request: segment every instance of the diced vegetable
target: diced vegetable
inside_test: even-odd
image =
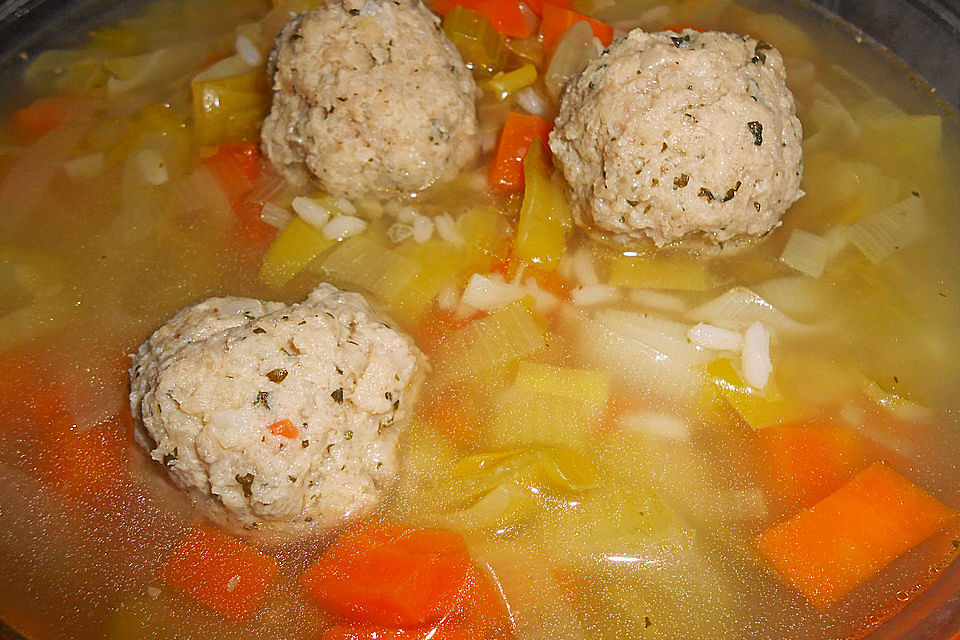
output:
[[[284,419],[267,426],[268,430],[274,435],[290,439],[298,438],[299,431],[295,425],[288,419]]]
[[[927,216],[923,202],[919,196],[914,195],[883,210],[865,218],[850,226],[847,230],[846,235],[850,242],[859,249],[870,262],[878,264],[895,252],[906,248],[922,239],[927,234]]]
[[[832,256],[834,244],[830,239],[801,230],[796,230],[790,237],[780,257],[781,261],[800,272],[814,278],[820,278],[827,263]]]
[[[107,74],[103,67],[103,60],[106,56],[101,52],[88,49],[65,50],[61,49],[51,49],[40,53],[34,58],[24,72],[23,77],[24,83],[33,91],[42,95],[89,95],[106,80]]]
[[[834,427],[829,424],[807,423],[809,424],[775,426],[764,429],[759,433],[758,445],[762,475],[766,492],[790,508],[806,508],[821,500],[844,484],[854,473],[861,454],[861,447],[857,438],[850,430]]]
[[[388,522],[372,521],[354,527],[341,534],[303,575],[301,581],[308,596],[330,612],[358,621],[382,625],[417,626],[436,622],[443,619],[454,611],[463,597],[471,579],[471,562],[465,543],[460,535],[445,531],[414,528]]]
[[[301,217],[295,217],[290,222],[273,241],[266,254],[259,276],[264,283],[274,287],[281,286],[293,278],[308,264],[336,243],[325,236],[322,231],[305,222]]]
[[[275,236],[275,229],[261,220],[260,215],[262,205],[247,201],[261,173],[261,161],[259,151],[254,143],[225,143],[218,146],[216,153],[204,160],[203,164],[217,180],[229,200],[236,216],[241,238],[252,244],[261,244]]]
[[[470,506],[444,515],[440,520],[445,526],[458,530],[494,530],[513,525],[520,521],[536,508],[536,501],[530,490],[517,484],[506,482],[493,489]]]
[[[571,27],[578,22],[584,21],[590,25],[594,36],[598,38],[605,47],[610,45],[613,39],[613,28],[608,25],[565,8],[546,2],[543,7],[540,32],[545,50],[550,51],[559,38]]]
[[[11,116],[11,121],[16,130],[25,140],[32,141],[42,136],[68,121],[74,121],[90,117],[95,109],[95,103],[71,96],[59,96],[48,98],[42,98],[25,107],[18,110]]]
[[[453,8],[458,6],[473,11],[487,18],[497,31],[510,38],[527,38],[530,34],[530,28],[522,12],[519,0],[439,0],[432,7],[434,11],[442,16],[446,16]]]
[[[136,53],[142,48],[144,44],[138,34],[134,32],[114,27],[105,26],[90,31],[89,35],[91,44],[99,48],[116,55],[125,56]]]
[[[503,68],[506,58],[505,37],[497,31],[488,18],[461,6],[454,6],[444,18],[442,22],[443,31],[458,49],[466,65],[478,77],[489,77]]]
[[[206,145],[255,139],[259,126],[269,107],[269,95],[265,77],[261,70],[250,68],[238,55],[220,61],[194,77],[191,84],[194,125],[199,144]]]
[[[523,161],[533,141],[538,138],[546,148],[549,143],[548,136],[554,124],[537,116],[509,112],[496,151],[491,163],[488,176],[490,187],[499,191],[510,192],[519,190],[523,184],[524,178]]]
[[[112,75],[107,81],[107,90],[112,97],[140,88],[148,83],[156,83],[186,74],[213,53],[212,47],[206,43],[194,42],[187,42],[157,49],[148,53],[137,55],[106,59],[102,64]]]
[[[499,73],[488,79],[480,83],[483,88],[494,96],[502,100],[506,99],[508,96],[520,90],[533,84],[537,78],[537,68],[532,64],[526,64],[508,73]]]
[[[758,321],[773,329],[788,332],[803,332],[807,327],[782,313],[754,292],[744,287],[735,287],[722,295],[692,310],[689,315],[692,319],[709,323],[722,328],[738,331],[743,331],[752,324]]]
[[[573,9],[574,0],[525,0],[524,4],[525,4],[538,16],[542,16],[544,4],[552,4],[567,9]]]
[[[189,529],[184,538],[166,561],[161,570],[161,578],[165,584],[195,599],[208,608],[229,618],[239,620],[252,613],[258,602],[271,587],[278,569],[278,561],[240,541],[205,526],[194,526]]]
[[[682,338],[678,340],[652,326],[644,326],[635,313],[602,311],[592,316],[576,311],[574,307],[563,306],[560,318],[565,329],[578,340],[577,348],[586,363],[604,369],[618,372],[619,382],[630,387],[633,393],[645,393],[671,399],[683,398],[695,392],[701,386],[699,369],[704,355],[686,342],[685,327],[680,332]]]
[[[847,595],[899,556],[937,532],[955,515],[935,498],[882,463],[875,463],[855,476],[845,485],[813,506],[760,535],[757,540],[758,549],[783,580],[799,591],[817,608],[825,609]]]
[[[755,428],[759,429],[774,425],[794,417],[796,410],[785,399],[773,383],[769,384],[761,391],[746,383],[733,366],[729,359],[718,359],[709,363],[705,368],[708,384],[702,404],[704,412],[712,412],[716,399],[721,398],[733,408],[746,423]]]
[[[544,77],[544,81],[548,94],[556,104],[563,86],[569,79],[583,71],[587,65],[600,55],[600,51],[596,45],[592,28],[587,22],[577,22],[566,31],[557,41]]]
[[[708,264],[700,257],[681,255],[662,255],[640,254],[636,255],[615,255],[610,264],[608,283],[614,286],[636,288],[673,290],[700,291],[715,287],[717,283],[708,268]]]
[[[523,161],[524,193],[514,246],[514,254],[519,260],[535,264],[545,269],[555,268],[566,249],[566,236],[572,225],[572,215],[561,187],[550,175],[539,140],[535,138],[531,143]]]
[[[514,384],[501,396],[493,423],[493,440],[502,445],[516,445],[537,444],[561,447],[574,446],[582,442],[599,423],[605,410],[610,394],[610,374],[605,371],[561,367],[522,361],[519,366]]]
[[[124,453],[125,443],[122,437],[133,424],[117,416],[81,431],[75,425],[76,419],[65,411],[62,405],[46,408],[54,413],[48,423],[37,425],[43,430],[41,438],[43,450],[38,455],[40,472],[45,485],[70,499],[93,505],[108,503],[122,484],[127,472],[127,459]]]
[[[533,309],[528,299],[523,299],[500,309],[488,316],[476,321],[451,335],[438,365],[438,373],[466,380],[475,377],[474,383],[481,382],[493,372],[500,371],[503,366],[538,351],[547,345],[547,336],[542,326],[542,321]]]

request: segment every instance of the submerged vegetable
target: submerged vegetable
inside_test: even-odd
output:
[[[545,153],[538,139],[533,139],[523,160],[524,191],[513,254],[520,260],[532,263],[547,269],[555,268],[566,249],[566,236],[572,225],[572,215],[561,186],[550,174],[544,158]]]
[[[506,60],[505,37],[499,33],[487,17],[458,5],[452,8],[443,20],[443,30],[447,37],[455,44],[468,68],[478,77],[487,77],[501,70]]]

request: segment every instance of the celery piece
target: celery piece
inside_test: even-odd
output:
[[[701,408],[707,412],[712,411],[717,400],[721,399],[731,406],[751,427],[757,429],[775,425],[797,416],[797,411],[783,396],[772,381],[764,390],[758,390],[749,386],[735,369],[729,359],[718,359],[707,364],[705,370],[709,382],[701,402]]]
[[[491,427],[491,438],[498,444],[511,446],[535,444],[558,447],[579,446],[585,442],[591,430],[598,425],[606,407],[610,392],[610,375],[606,372],[521,362],[513,385],[501,395]]]
[[[63,94],[81,95],[89,92],[103,83],[107,77],[103,65],[104,52],[88,49],[77,49],[75,50],[48,50],[37,55],[27,67],[23,75],[24,83],[32,90],[42,95]]]
[[[281,286],[293,278],[310,262],[335,243],[324,235],[321,231],[298,217],[294,217],[290,222],[273,241],[267,252],[259,274],[261,281],[273,287]]]
[[[906,199],[858,221],[847,229],[846,235],[852,244],[857,247],[870,262],[878,264],[894,253],[910,246],[924,237],[928,230],[926,210],[920,196],[911,196]]]
[[[488,77],[502,69],[506,59],[505,37],[495,29],[490,20],[476,12],[468,10],[460,6],[455,6],[443,20],[443,31],[459,50],[467,66],[478,77]]]
[[[518,259],[549,269],[554,269],[565,252],[567,234],[572,224],[572,216],[564,194],[558,181],[552,180],[540,141],[534,139],[524,159],[524,173],[525,189],[517,229],[514,252]]]
[[[648,254],[641,254],[633,256],[619,255],[611,259],[608,281],[611,285],[621,287],[668,290],[703,291],[716,286],[716,281],[703,260],[692,256],[680,255],[671,255],[655,256]]]
[[[544,348],[547,344],[547,335],[542,325],[542,320],[535,312],[532,301],[526,298],[501,308],[488,316],[476,321],[454,333],[447,341],[448,347],[438,361],[438,374],[465,379],[473,378],[475,383],[483,387],[493,380],[502,376],[507,365]]]
[[[531,85],[537,80],[537,71],[534,65],[528,63],[509,73],[498,73],[492,77],[480,83],[481,87],[494,96],[504,101],[510,95],[521,89]]]

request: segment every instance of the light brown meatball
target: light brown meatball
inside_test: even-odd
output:
[[[341,0],[295,18],[279,36],[274,54],[273,105],[261,131],[264,153],[291,181],[302,183],[312,176],[324,190],[338,196],[355,197],[369,195],[384,197],[412,192],[453,177],[477,155],[476,84],[456,49],[441,31],[438,18],[418,0]]]

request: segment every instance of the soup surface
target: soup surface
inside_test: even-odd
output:
[[[258,154],[258,129],[271,100],[264,67],[275,36],[293,12],[311,9],[311,0],[160,0],[116,22],[98,27],[71,49],[49,50],[30,59],[0,136],[0,617],[29,638],[560,638],[858,638],[896,612],[948,567],[958,552],[960,367],[960,231],[956,214],[957,121],[903,69],[804,7],[771,2],[575,0],[572,8],[615,30],[716,29],[753,35],[781,50],[804,130],[804,195],[763,240],[721,248],[616,248],[571,227],[563,189],[544,149],[524,142],[512,167],[497,163],[510,119],[551,125],[561,84],[588,63],[593,36],[538,22],[546,6],[526,15],[548,38],[501,37],[471,3],[445,13],[443,27],[473,67],[484,94],[477,101],[484,156],[454,181],[387,202],[339,199],[286,184]],[[130,356],[153,330],[183,306],[216,294],[298,301],[322,281],[361,292],[414,337],[433,367],[401,440],[399,485],[373,520],[452,532],[466,540],[478,586],[450,616],[402,631],[345,629],[336,612],[318,604],[309,584],[331,538],[260,547],[255,539],[218,534],[134,442],[128,402]],[[356,533],[336,544],[372,544]]]

